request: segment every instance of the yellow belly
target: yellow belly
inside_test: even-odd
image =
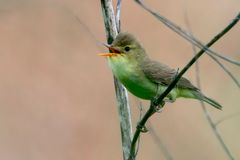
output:
[[[113,72],[117,79],[119,79],[121,82],[128,90],[130,92],[134,95],[140,98],[149,100],[156,96],[157,94],[157,85],[149,80],[144,74],[141,70],[137,63],[130,63],[128,60],[121,56],[116,56],[118,57],[112,57],[108,58],[109,64]]]

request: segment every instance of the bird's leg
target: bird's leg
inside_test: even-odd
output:
[[[149,132],[148,131],[148,130],[145,125],[141,125],[139,121],[136,127],[136,129],[143,133]],[[140,101],[139,105],[140,115],[140,120],[142,118],[142,114],[143,108],[141,101]]]
[[[164,100],[164,102],[167,102],[172,103],[176,101],[176,97],[177,97],[176,93],[175,93],[172,91],[171,91],[168,96],[169,97],[165,97]],[[177,76],[179,71],[179,67],[176,71],[175,75],[172,80],[174,80]],[[178,88],[177,85],[179,84],[176,84],[176,88]]]
[[[156,106],[155,107],[155,112],[160,113],[163,111],[163,106],[165,105],[165,101],[162,101],[162,103]]]
[[[140,132],[144,133],[148,132],[148,129],[145,127],[147,126],[141,125],[139,122],[137,126],[136,125],[137,130],[140,130]]]
[[[165,106],[165,102],[164,100],[159,104],[157,105],[156,103],[158,98],[160,94],[158,93],[160,93],[159,90],[160,88],[158,84],[157,86],[157,90],[156,95],[151,101],[151,107],[153,107],[153,111],[152,113],[158,112],[158,113],[162,112],[163,108],[164,104]],[[140,131],[141,132],[145,133],[149,131],[148,130],[145,125],[141,125],[139,122],[136,127],[136,129]]]
[[[161,95],[159,94],[160,92],[159,93],[160,89],[159,84],[157,84],[157,90],[156,95],[151,102],[152,104],[150,105],[155,106],[154,108],[155,112],[159,112],[158,113],[162,112],[163,108],[164,104],[165,106],[165,101],[163,100],[161,104],[157,105],[154,104],[155,101],[156,103],[157,98]]]
[[[176,99],[172,98],[173,97],[167,98],[165,97],[163,101],[166,102],[172,103],[175,102]]]

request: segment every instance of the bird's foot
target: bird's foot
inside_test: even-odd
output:
[[[155,108],[155,112],[160,113],[163,111],[163,106],[158,106]]]
[[[146,126],[144,126],[138,123],[137,127],[136,125],[137,130],[140,130],[140,132],[144,133],[148,132],[148,128],[147,130]]]
[[[164,98],[164,100],[162,101],[171,103],[175,102],[175,99],[168,98]]]
[[[155,105],[154,111],[158,113],[161,113],[163,111],[163,107],[165,104],[164,100],[162,103],[156,106]]]
[[[153,111],[159,113],[163,111],[163,106],[165,105],[165,101],[163,101],[159,104],[156,104],[156,100],[154,99],[150,102],[152,103],[151,106],[155,107],[153,109],[155,110]]]

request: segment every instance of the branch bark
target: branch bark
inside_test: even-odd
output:
[[[114,82],[116,95],[118,111],[119,116],[120,120],[120,125],[122,141],[123,155],[124,160],[126,160],[129,156],[131,143],[132,137],[132,127],[130,111],[130,107],[129,107],[127,91],[126,90],[120,82],[114,77]],[[112,2],[112,0],[101,0],[101,4],[104,21],[108,44],[111,44],[115,37],[117,36],[119,27],[117,25],[113,7]]]

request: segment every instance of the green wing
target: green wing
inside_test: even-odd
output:
[[[171,68],[166,65],[160,63],[156,61],[153,61],[148,59],[143,63],[142,63],[141,67],[146,77],[155,83],[165,85],[169,85],[171,82],[175,77],[177,73],[176,70],[175,70]],[[177,87],[182,88],[197,90],[200,90],[192,84],[191,83],[189,80],[183,77],[182,77],[177,84]]]

